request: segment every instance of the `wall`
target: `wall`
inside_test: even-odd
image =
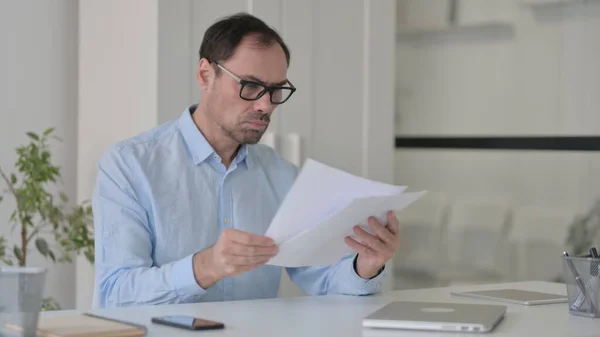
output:
[[[458,28],[426,33],[406,33],[398,39],[397,56],[397,97],[396,132],[400,135],[436,136],[444,135],[591,135],[600,133],[600,97],[596,94],[600,87],[600,39],[600,1],[568,1],[561,4],[532,6],[516,0],[505,1],[463,1],[464,22]],[[396,182],[446,193],[452,198],[464,196],[495,196],[507,198],[517,205],[532,204],[577,210],[586,209],[599,194],[600,182],[596,177],[600,163],[598,153],[522,151],[416,150],[396,150]],[[414,25],[439,20],[440,14],[426,12]],[[501,25],[470,26],[476,19]]]
[[[195,20],[195,14],[191,9],[191,4],[190,0],[178,1],[158,1],[158,73],[158,87],[156,97],[158,101],[158,123],[161,124],[179,116],[188,105],[198,100],[197,95],[195,74],[194,69],[196,69],[198,60],[197,55],[199,46],[199,42],[193,38],[193,24]]]
[[[158,116],[158,53],[158,5],[156,1],[135,0],[129,1],[105,0],[103,1],[84,1],[80,3],[79,14],[80,19],[79,42],[79,119],[78,127],[79,145],[77,156],[77,196],[79,200],[90,199],[96,178],[97,164],[102,154],[114,143],[151,128],[157,124]],[[94,281],[94,268],[81,257],[77,264],[77,308],[87,308],[92,304]]]
[[[65,141],[52,143],[54,163],[60,166],[65,190],[71,199],[75,199],[76,153],[77,143],[77,33],[78,25],[76,1],[1,1],[0,6],[0,39],[4,47],[0,57],[0,62],[3,66],[0,78],[0,166],[4,171],[14,172],[14,163],[16,159],[14,148],[28,141],[25,135],[27,131],[41,132],[49,127],[56,127],[56,134]],[[55,265],[44,260],[33,247],[30,264],[50,267],[45,288],[45,296],[54,296],[64,308],[74,307],[75,295],[72,290],[75,286],[75,269],[73,265]],[[13,200],[6,200],[0,204],[0,235],[10,235],[8,220],[14,206]],[[4,190],[4,184],[0,182],[0,189]]]

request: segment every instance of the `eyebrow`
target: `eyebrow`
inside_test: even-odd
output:
[[[251,81],[258,82],[262,84],[268,85],[271,86],[280,86],[284,85],[288,83],[288,81],[287,79],[279,82],[273,83],[267,83],[254,76],[248,75],[250,76],[243,76],[246,78]]]

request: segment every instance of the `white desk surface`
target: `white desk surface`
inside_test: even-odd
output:
[[[481,303],[495,303],[507,305],[508,309],[505,317],[496,327],[493,332],[480,335],[507,336],[600,336],[600,319],[593,319],[569,315],[567,303],[542,305],[531,307],[451,296],[450,291],[461,291],[491,289],[496,289],[508,287],[520,289],[565,294],[566,290],[564,284],[542,282],[520,282],[514,283],[460,286],[441,288],[409,290],[386,292],[376,295],[359,297],[351,296],[330,296],[289,298],[262,300],[205,303],[94,310],[96,314],[147,325],[149,337],[176,336],[200,336],[204,337],[223,336],[267,337],[322,336],[332,337],[375,336],[473,336],[473,333],[443,332],[429,332],[398,330],[375,330],[362,327],[362,318],[393,300],[410,300],[436,302]],[[212,331],[190,331],[152,324],[149,319],[156,315],[188,315],[225,322],[225,329]],[[74,311],[45,312],[41,315],[58,315],[74,313]]]

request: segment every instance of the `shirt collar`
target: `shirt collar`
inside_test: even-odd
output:
[[[240,149],[239,149],[235,159],[234,158],[234,162],[239,165],[240,163],[246,165],[246,167],[250,167],[251,165],[251,160],[249,157],[248,152],[248,145],[244,144],[245,145],[241,145]]]
[[[192,157],[194,164],[197,165],[203,162],[212,155],[216,155],[215,151],[195,124],[192,118],[192,114],[198,105],[192,105],[183,112],[178,121],[178,126],[185,142]],[[244,144],[240,148],[233,162],[237,164],[244,163],[249,168],[251,160],[248,160],[248,146]]]

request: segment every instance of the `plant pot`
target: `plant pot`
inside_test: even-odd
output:
[[[43,292],[47,270],[45,268],[23,267],[0,267],[0,336],[5,336],[34,337],[36,334],[37,324],[43,298]]]

